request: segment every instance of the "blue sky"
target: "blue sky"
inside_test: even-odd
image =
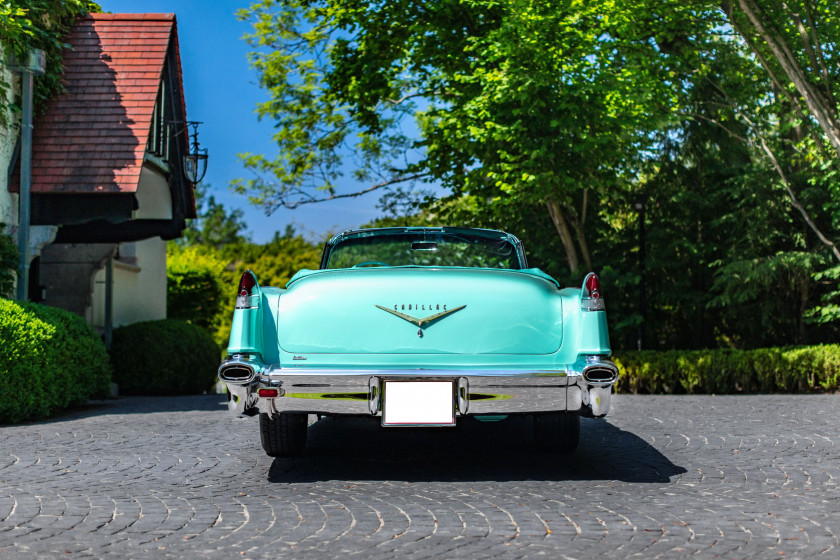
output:
[[[259,122],[254,112],[255,105],[267,97],[258,86],[255,72],[249,68],[247,57],[248,45],[240,38],[251,30],[249,23],[238,21],[234,15],[237,9],[250,5],[248,0],[97,0],[104,11],[116,13],[176,13],[177,20],[187,113],[190,120],[204,121],[199,130],[200,145],[209,149],[209,166],[203,183],[212,185],[212,194],[228,208],[241,208],[245,213],[252,239],[258,242],[268,241],[275,231],[283,231],[288,223],[294,223],[297,229],[311,238],[320,239],[329,231],[336,232],[363,224],[381,214],[375,207],[380,196],[376,193],[355,199],[345,199],[301,207],[295,210],[278,210],[268,218],[262,210],[250,205],[246,197],[230,192],[229,183],[236,178],[249,176],[236,155],[243,152],[261,153],[271,157],[276,153],[276,147],[271,141],[273,127],[271,122]]]

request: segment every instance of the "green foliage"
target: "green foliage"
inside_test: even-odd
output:
[[[744,1],[722,0],[720,5],[727,15],[728,21],[747,44],[775,84],[775,94],[787,104],[795,132],[786,138],[793,144],[811,143],[810,164],[826,165],[838,171],[831,159],[840,155],[840,118],[836,100],[840,95],[840,71],[832,56],[840,37],[840,13],[834,0],[791,0],[781,3],[774,0],[756,0]],[[840,194],[840,184],[834,179],[822,185],[832,191],[835,201]],[[840,214],[835,214],[835,219],[840,219]]]
[[[319,247],[296,234],[293,227],[288,226],[283,234],[276,232],[274,238],[266,244],[258,244],[246,241],[226,244],[220,249],[206,245],[195,245],[184,247],[171,242],[168,247],[168,274],[171,284],[168,290],[175,289],[175,299],[168,300],[169,313],[208,327],[218,345],[227,346],[238,283],[243,272],[249,268],[256,273],[260,285],[283,287],[296,272],[302,269],[314,269],[319,267],[321,251]],[[200,293],[203,285],[207,287],[208,293]]]
[[[806,320],[818,324],[823,324],[836,323],[840,322],[840,266],[833,266],[814,275],[815,280],[828,286],[829,290],[822,297],[820,304],[811,309],[806,312]]]
[[[618,392],[669,394],[744,393],[836,391],[840,388],[840,344],[804,347],[766,348],[751,350],[734,350],[730,349],[690,351],[648,351],[623,353],[614,358],[622,373],[617,388]]]
[[[130,324],[114,330],[111,351],[114,379],[119,385],[120,394],[129,395],[174,395],[199,394],[211,390],[216,380],[216,373],[220,359],[219,348],[209,333],[202,327],[171,319]]]
[[[830,63],[840,37],[836,1],[695,2],[634,0],[553,3],[525,1],[362,2],[358,0],[259,0],[239,15],[254,24],[252,61],[270,98],[257,109],[262,117],[276,122],[277,159],[246,153],[244,162],[257,176],[236,186],[268,210],[337,197],[348,152],[354,153],[358,179],[391,191],[379,204],[387,216],[376,225],[464,225],[505,229],[523,239],[530,261],[568,285],[579,285],[586,268],[600,271],[607,296],[613,344],[617,348],[633,348],[642,318],[637,302],[642,273],[647,279],[646,348],[756,347],[834,341],[840,333],[837,308],[839,275],[831,273],[832,250],[822,237],[832,238],[840,225],[840,171],[824,121],[836,121],[840,66]],[[400,183],[433,180],[454,193],[448,199],[429,205]],[[634,205],[646,200],[646,264],[640,269],[638,217]],[[811,94],[789,80],[796,65],[804,70]],[[787,46],[793,59],[776,60],[771,40]],[[753,9],[764,30],[748,20],[746,9]]]
[[[15,240],[10,236],[4,233],[0,233],[0,297],[8,296],[13,288],[19,263],[19,252]],[[0,232],[5,231],[5,224],[0,223]]]
[[[17,422],[27,419],[48,416],[92,398],[106,397],[110,391],[110,365],[104,345],[90,326],[81,318],[72,313],[59,309],[26,302],[21,303],[0,298],[0,343],[4,349],[0,356],[0,422]]]
[[[227,262],[226,272],[223,277],[225,294],[230,294],[220,314],[223,320],[215,335],[217,341],[225,347],[230,334],[231,320],[235,305],[235,293],[242,273],[249,269],[254,271],[261,286],[272,286],[283,287],[294,274],[302,269],[317,269],[320,263],[321,249],[298,234],[288,225],[283,235],[276,231],[273,240],[265,244],[246,243],[228,246],[220,253]]]
[[[543,2],[437,2],[430,6],[409,1],[382,2],[261,0],[239,14],[254,23],[252,62],[271,98],[257,108],[261,116],[276,120],[279,155],[273,160],[254,154],[243,154],[245,163],[258,177],[236,185],[269,211],[279,206],[293,207],[333,196],[342,172],[341,150],[352,149],[358,160],[356,179],[374,181],[373,189],[415,179],[439,181],[443,186],[483,197],[490,213],[511,203],[544,206],[547,201],[559,203],[583,245],[587,190],[594,190],[601,199],[632,176],[634,164],[657,141],[652,135],[668,118],[683,85],[705,63],[685,43],[706,41],[718,22],[716,11],[669,0],[547,4]],[[421,137],[409,142],[400,125],[408,117],[415,119]]]
[[[198,218],[190,221],[187,228],[177,242],[181,246],[204,245],[220,250],[226,245],[240,243],[246,241],[244,233],[247,227],[243,220],[244,213],[239,208],[228,212],[221,203],[216,202],[215,197],[206,193],[210,190],[209,186],[197,185],[195,192],[195,196]]]
[[[61,79],[63,71],[61,53],[64,46],[63,37],[73,24],[77,16],[101,11],[99,5],[89,0],[8,0],[0,5],[0,46],[5,53],[13,52],[21,59],[30,48],[45,50],[47,60],[46,74],[35,81],[34,107],[45,108],[47,101],[61,89]],[[0,77],[0,125],[7,125],[7,114],[6,97],[10,84],[5,82]]]
[[[616,348],[634,348],[641,316],[638,310],[640,269],[638,264],[639,228],[634,202],[645,199],[647,304],[645,349],[736,347],[747,348],[837,341],[838,330],[830,324],[817,326],[803,320],[804,311],[814,307],[831,288],[831,281],[814,282],[814,274],[826,267],[830,255],[794,209],[779,176],[763,151],[754,149],[758,132],[766,136],[793,187],[816,209],[828,207],[825,194],[807,186],[807,169],[797,173],[796,153],[784,150],[790,143],[782,139],[773,140],[773,126],[763,124],[759,129],[749,124],[767,121],[784,122],[791,110],[765,94],[771,87],[764,71],[744,56],[734,39],[716,51],[682,105],[682,118],[664,138],[655,158],[650,159],[637,183],[638,190],[616,199],[604,212],[592,260],[609,265],[609,274],[603,274],[611,324],[611,338]],[[825,231],[831,231],[827,215],[820,211],[811,215]]]
[[[167,253],[167,316],[172,319],[181,320],[207,329],[213,326],[222,304],[224,294],[221,276],[226,264],[222,259],[210,253],[204,252],[195,246],[181,249],[171,245]]]
[[[265,244],[247,243],[225,247],[221,254],[227,261],[233,282],[229,284],[232,297],[241,275],[245,270],[250,269],[256,273],[260,285],[283,287],[294,274],[302,269],[318,269],[322,249],[295,232],[293,226],[287,226],[285,233],[276,232],[272,240]],[[231,297],[230,304],[234,303],[235,298]]]

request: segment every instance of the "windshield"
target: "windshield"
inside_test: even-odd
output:
[[[495,231],[442,228],[411,230],[401,229],[354,232],[338,238],[333,245],[328,245],[322,268],[347,268],[365,266],[443,266],[520,269],[521,265],[515,239],[504,233]]]

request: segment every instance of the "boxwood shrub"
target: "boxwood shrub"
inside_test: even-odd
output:
[[[840,344],[803,347],[771,348],[748,350],[653,351],[627,352],[613,357],[621,371],[618,392],[691,394],[710,393],[744,393],[837,391],[840,387]]]
[[[82,318],[68,311],[37,304],[0,299],[0,343],[3,349],[0,353],[0,422],[6,423],[47,416],[92,398],[108,397],[110,390],[110,366],[107,352],[98,335]]]
[[[197,394],[210,390],[216,381],[216,373],[220,360],[220,351],[210,334],[201,327],[174,319],[166,319],[136,323],[115,329],[113,335],[111,353],[115,381],[119,384],[119,392],[124,395],[174,395]]]

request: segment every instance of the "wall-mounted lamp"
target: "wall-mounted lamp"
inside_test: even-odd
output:
[[[192,127],[192,142],[189,153],[183,156],[183,172],[188,181],[193,184],[197,184],[201,182],[206,173],[207,167],[208,153],[206,148],[200,148],[198,137],[198,127],[203,122],[191,121],[187,121],[185,126]]]

